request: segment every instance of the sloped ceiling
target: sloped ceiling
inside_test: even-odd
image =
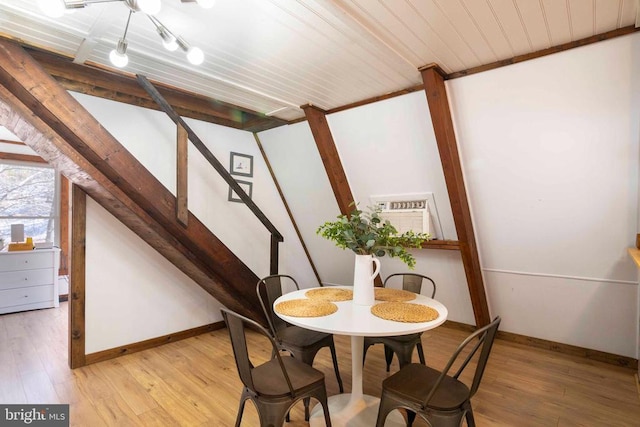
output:
[[[637,0],[218,0],[212,9],[203,9],[193,2],[162,0],[162,9],[156,17],[167,27],[204,51],[206,61],[200,66],[189,65],[181,51],[169,52],[163,49],[153,23],[142,13],[133,13],[127,37],[130,62],[123,72],[146,75],[149,79],[285,120],[304,118],[300,105],[312,104],[326,111],[422,84],[418,67],[436,62],[447,74],[469,69],[635,25]],[[35,0],[5,0],[0,3],[0,35],[74,58],[75,62],[113,68],[107,57],[124,31],[129,9],[121,1],[93,4],[55,20],[40,13]]]

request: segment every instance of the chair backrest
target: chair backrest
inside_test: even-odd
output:
[[[254,367],[249,354],[246,336],[246,328],[247,326],[268,338],[272,345],[273,351],[279,362],[283,375],[288,383],[291,394],[293,395],[293,388],[280,356],[277,350],[276,344],[269,332],[256,322],[235,312],[225,308],[221,308],[222,315],[228,329],[238,373],[243,384],[250,389],[256,392],[251,372]]]
[[[421,293],[423,284],[429,281],[432,287],[431,298],[435,298],[436,289],[436,285],[434,281],[430,278],[426,276],[420,274],[414,273],[394,273],[387,277],[383,283],[383,287],[386,287],[389,280],[395,277],[401,276],[402,280],[402,289],[408,291],[413,292],[419,294]]]
[[[453,377],[457,379],[467,366],[476,353],[480,348],[480,353],[478,359],[470,390],[469,399],[475,394],[479,386],[484,373],[485,369],[501,319],[498,315],[491,323],[479,329],[467,337],[458,347],[451,357],[448,363],[425,400],[424,404],[426,406],[437,390],[444,377],[451,369],[457,359],[465,349],[469,350],[468,354],[456,372]]]
[[[270,275],[260,280],[257,284],[256,289],[257,295],[270,327],[272,334],[276,337],[278,332],[287,327],[288,324],[274,313],[273,309],[273,305],[276,299],[283,295],[288,286],[289,290],[299,290],[299,287],[294,278],[288,275]]]

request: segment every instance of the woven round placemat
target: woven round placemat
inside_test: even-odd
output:
[[[374,291],[375,296],[375,300],[381,301],[394,302],[399,302],[410,301],[415,299],[417,295],[412,292],[404,290],[388,288],[375,288]]]
[[[332,301],[345,301],[353,299],[353,291],[348,289],[332,288],[318,288],[316,289],[312,289],[306,292],[305,297],[317,300]]]
[[[439,314],[437,310],[423,305],[403,302],[382,302],[371,307],[371,313],[374,315],[383,319],[409,323],[418,323],[432,321],[438,318]]]
[[[294,299],[292,300],[284,301],[277,304],[274,306],[275,311],[281,314],[294,317],[317,317],[329,315],[337,311],[339,307],[331,302],[322,300],[302,299]]]

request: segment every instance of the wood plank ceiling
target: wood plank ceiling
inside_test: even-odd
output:
[[[309,104],[328,111],[344,106],[421,85],[420,67],[435,62],[447,73],[455,73],[635,25],[638,0],[218,0],[212,9],[203,9],[193,2],[162,0],[162,9],[156,17],[172,31],[204,50],[205,60],[199,67],[189,64],[181,51],[169,52],[163,49],[154,25],[141,13],[133,13],[127,37],[129,65],[119,72],[142,74],[154,81],[287,121],[303,118],[304,113],[300,106]],[[121,1],[93,4],[57,19],[44,16],[37,7],[35,0],[3,0],[0,4],[0,35],[72,58],[75,63],[114,69],[107,57],[123,33],[129,9]]]

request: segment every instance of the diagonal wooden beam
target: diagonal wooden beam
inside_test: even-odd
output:
[[[312,105],[306,105],[301,107],[304,111],[322,160],[339,207],[341,214],[348,216],[353,208],[350,205],[355,201],[352,193],[326,118],[326,112]],[[381,287],[383,284],[379,274],[374,279],[375,286]]]
[[[490,318],[474,232],[462,171],[443,75],[435,64],[421,69],[423,81],[443,170],[459,242],[460,250],[474,312],[476,325],[480,327],[490,323]]]
[[[326,117],[326,112],[312,105],[306,105],[301,107],[304,111],[311,130],[328,177],[338,204],[341,214],[348,215],[352,209],[350,205],[355,201],[352,193],[331,133]]]

